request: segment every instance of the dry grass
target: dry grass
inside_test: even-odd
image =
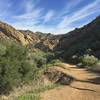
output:
[[[0,100],[12,100],[12,99],[20,96],[26,93],[30,93],[29,92],[41,87],[44,87],[46,85],[52,84],[51,83],[46,77],[42,75],[41,78],[39,78],[35,80],[29,84],[23,85],[22,87],[16,88],[11,92],[10,92],[9,96],[3,96],[5,95],[0,96],[1,97]],[[19,98],[18,100],[20,100]],[[23,99],[22,98],[22,100],[23,100]]]
[[[39,94],[42,92],[52,89],[56,87],[56,85],[49,85],[35,89],[32,91],[30,91],[30,92],[15,98],[12,100],[40,100],[40,98]]]

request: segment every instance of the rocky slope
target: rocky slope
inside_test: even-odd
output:
[[[1,21],[0,22],[0,41],[3,41],[9,43],[9,42],[13,42],[24,45],[30,45],[32,47],[38,48],[42,50],[47,50],[45,51],[49,50],[53,50],[54,47],[58,44],[59,40],[59,34],[58,36],[54,35],[53,35],[49,33],[48,34],[46,33],[37,32],[35,33],[29,30],[17,30],[11,26]]]
[[[40,50],[47,51],[52,51],[59,42],[59,40],[61,36],[62,35],[54,35],[50,33],[46,33],[38,32],[35,33],[29,30],[20,30],[20,32],[24,34],[24,36],[28,42],[32,45],[34,45],[35,48],[39,48]]]
[[[28,42],[24,37],[24,35],[20,32],[16,30],[16,29],[9,25],[0,21],[0,40],[8,42],[14,42],[19,43],[23,45],[27,45],[28,43]]]

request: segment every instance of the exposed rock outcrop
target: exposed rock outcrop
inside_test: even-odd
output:
[[[23,45],[27,45],[28,43],[29,42],[25,39],[23,34],[11,26],[7,24],[0,21],[0,40],[4,40],[8,42],[11,41],[15,41],[13,42],[19,43]]]

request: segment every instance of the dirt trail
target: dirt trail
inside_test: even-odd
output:
[[[47,91],[44,92],[40,94],[41,98],[41,100],[100,100],[100,74],[94,73],[87,71],[84,69],[77,68],[76,66],[72,66],[72,65],[65,64],[65,68],[67,69],[64,69],[60,67],[56,67],[56,69],[65,73],[68,75],[73,76],[76,80],[71,83],[70,85],[60,86],[54,89]]]

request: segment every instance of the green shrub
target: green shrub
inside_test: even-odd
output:
[[[86,67],[87,68],[91,67],[97,63],[98,61],[98,59],[92,55],[90,55],[86,54],[88,55],[83,55],[81,58],[81,62],[77,65],[80,67],[81,66],[82,67]]]
[[[6,47],[6,46],[2,44],[4,43],[0,43],[0,55],[3,55],[5,53]]]
[[[47,58],[47,63],[48,63],[54,59],[55,58],[55,54],[51,52],[46,52],[45,54],[45,58]]]
[[[64,65],[61,60],[57,59],[55,59],[51,61],[48,65],[48,67],[59,66],[59,67],[63,67],[64,69]]]
[[[6,47],[5,53],[2,55],[0,55],[0,94],[5,93],[9,93],[9,91],[13,89],[15,87],[19,86],[20,84],[28,82],[31,78],[32,72],[32,66],[28,63],[27,58],[28,55],[27,50],[25,47],[21,47],[13,44],[14,45],[8,45],[10,46]]]
[[[40,68],[42,66],[47,64],[47,60],[45,56],[41,54],[35,54],[37,53],[33,54],[31,57],[31,61],[33,62],[33,67],[37,67]]]
[[[42,76],[46,69],[46,66],[42,66],[39,68],[34,68],[33,71],[33,78],[36,79]]]
[[[77,56],[79,55],[73,55],[71,61],[71,63],[76,64],[80,62],[80,57]]]

